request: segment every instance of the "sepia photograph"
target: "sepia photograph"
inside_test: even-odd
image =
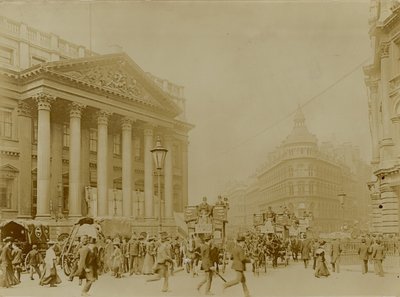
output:
[[[224,1],[64,0],[45,1],[35,0],[4,1],[0,2],[0,297],[58,297],[199,296],[236,297],[293,296],[400,296],[400,0],[228,0]]]

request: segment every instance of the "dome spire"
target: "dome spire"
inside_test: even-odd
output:
[[[301,107],[299,103],[294,119],[294,123],[295,127],[298,127],[305,126],[305,117],[301,109]]]

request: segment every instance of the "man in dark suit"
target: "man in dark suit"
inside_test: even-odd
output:
[[[382,263],[385,256],[385,251],[380,239],[376,239],[376,244],[373,250],[372,257],[373,260],[376,267],[376,273],[383,278],[384,274]]]
[[[369,251],[369,247],[366,242],[366,239],[362,238],[360,246],[358,250],[358,254],[360,258],[362,267],[362,274],[364,274],[368,272],[368,265]]]
[[[334,238],[332,243],[330,257],[331,255],[331,259],[332,271],[335,272],[339,273],[340,269],[340,256],[342,251],[342,247],[339,239]]]
[[[84,235],[81,241],[82,245],[79,251],[79,259],[78,268],[74,276],[79,276],[80,279],[86,279],[86,282],[82,290],[82,296],[89,296],[88,292],[96,278],[95,275],[97,273],[95,267],[97,260],[95,257],[95,252],[88,247],[89,239],[87,235]]]
[[[232,286],[242,283],[243,290],[245,297],[249,297],[250,296],[246,283],[246,279],[244,274],[245,268],[245,264],[250,262],[251,261],[247,258],[246,258],[244,250],[245,238],[244,236],[240,236],[237,240],[237,244],[236,245],[232,250],[232,256],[233,258],[232,267],[236,272],[236,278],[233,280],[225,283],[224,286],[224,290]]]
[[[310,259],[310,255],[312,246],[311,247],[312,243],[308,238],[307,240],[306,235],[304,235],[304,239],[301,244],[301,257],[304,263],[304,267],[307,268],[308,268],[308,264]]]
[[[169,292],[169,285],[168,278],[169,280],[168,263],[173,264],[171,253],[170,243],[166,242],[170,239],[166,233],[162,233],[160,236],[158,245],[157,249],[156,260],[156,266],[154,270],[156,274],[150,278],[146,280],[147,282],[161,280],[159,279],[164,278],[163,286],[161,292]]]
[[[213,274],[213,264],[211,258],[211,249],[210,245],[211,241],[211,236],[207,235],[203,238],[203,242],[201,246],[201,255],[202,265],[201,263],[202,269],[203,269],[205,274],[205,278],[198,284],[197,289],[199,292],[201,288],[206,282],[206,287],[205,294],[208,295],[214,295],[210,292]]]
[[[139,274],[139,262],[138,264],[139,246],[140,242],[139,241],[136,237],[135,233],[131,238],[128,244],[129,250],[129,269],[130,275],[134,274],[132,273]]]

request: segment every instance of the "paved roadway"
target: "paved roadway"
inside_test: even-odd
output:
[[[299,263],[292,263],[287,267],[280,267],[276,269],[269,268],[266,274],[262,273],[258,276],[254,276],[249,270],[246,274],[251,296],[292,296],[296,295],[307,296],[352,296],[400,296],[400,278],[399,263],[387,263],[385,268],[387,272],[385,277],[380,277],[371,272],[362,276],[359,266],[341,266],[341,273],[333,273],[327,278],[315,278],[311,268],[306,269]],[[145,282],[147,276],[127,276],[118,280],[108,275],[102,276],[93,286],[90,292],[91,296],[101,297],[134,296],[204,296],[204,286],[200,294],[195,288],[197,284],[203,277],[202,275],[193,278],[182,270],[170,278],[170,292],[160,293],[162,282]],[[80,296],[80,289],[77,278],[73,283],[67,281],[62,271],[60,275],[63,281],[57,288],[41,287],[37,284],[37,280],[31,281],[27,274],[23,274],[23,282],[14,288],[6,289],[0,288],[0,296],[38,296],[42,297],[53,296],[61,297]],[[243,296],[241,285],[227,289],[223,294],[222,289],[222,280],[216,276],[213,278],[212,291],[217,296],[229,297],[238,296]],[[224,277],[231,280],[233,273],[229,268]],[[373,269],[372,263],[369,269]]]

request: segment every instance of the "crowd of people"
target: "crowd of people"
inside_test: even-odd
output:
[[[243,289],[244,295],[249,296],[244,272],[247,263],[251,263],[255,274],[262,265],[266,270],[267,262],[271,261],[273,267],[277,267],[279,259],[286,265],[291,261],[297,262],[301,261],[306,269],[312,266],[316,278],[327,277],[332,273],[339,273],[341,258],[343,251],[343,244],[340,239],[334,239],[328,243],[324,239],[302,237],[301,239],[294,237],[284,239],[276,234],[248,233],[239,237],[234,241],[226,243],[223,248],[209,235],[192,235],[188,238],[172,237],[165,233],[161,233],[158,237],[135,233],[129,238],[118,236],[114,238],[106,238],[104,244],[97,243],[95,238],[84,235],[76,239],[71,248],[72,260],[71,269],[68,280],[73,281],[76,276],[82,286],[82,296],[88,296],[92,284],[98,279],[99,275],[110,272],[113,277],[118,278],[136,275],[148,275],[147,282],[163,279],[161,291],[165,292],[169,290],[168,279],[170,275],[180,270],[184,270],[193,277],[198,276],[201,269],[204,273],[204,277],[196,288],[200,291],[205,284],[205,291],[207,295],[211,294],[212,279],[215,274],[224,279],[224,290],[241,282]],[[49,241],[44,257],[35,244],[27,255],[25,263],[28,265],[30,278],[33,281],[36,273],[39,278],[39,284],[43,286],[47,285],[54,287],[61,282],[57,269],[60,251],[55,242]],[[24,260],[20,244],[10,237],[3,239],[0,260],[0,287],[8,288],[17,285],[21,282],[21,274],[24,264]],[[368,273],[370,261],[374,263],[375,273],[380,276],[384,276],[382,263],[385,257],[385,248],[380,237],[373,238],[368,236],[361,239],[357,252],[359,256],[362,274]],[[232,264],[232,268],[235,272],[235,279],[227,281],[220,275],[220,264],[225,265],[229,260]]]
[[[336,273],[340,273],[340,264],[344,249],[344,242],[338,238],[334,238],[328,243],[326,240],[318,238],[308,238],[304,233],[301,239],[297,237],[290,237],[284,240],[276,234],[264,234],[248,232],[245,238],[245,253],[251,260],[254,274],[261,265],[265,267],[267,259],[271,259],[272,267],[277,267],[279,258],[286,266],[290,259],[296,262],[302,261],[306,270],[309,266],[311,261],[313,261],[312,266],[315,277],[329,276],[331,272]],[[358,245],[357,252],[361,266],[361,270],[363,274],[368,273],[368,264],[372,261],[375,274],[384,277],[383,264],[388,247],[383,245],[383,237],[373,237],[366,235],[360,239],[360,244]],[[326,262],[329,257],[329,263]]]

